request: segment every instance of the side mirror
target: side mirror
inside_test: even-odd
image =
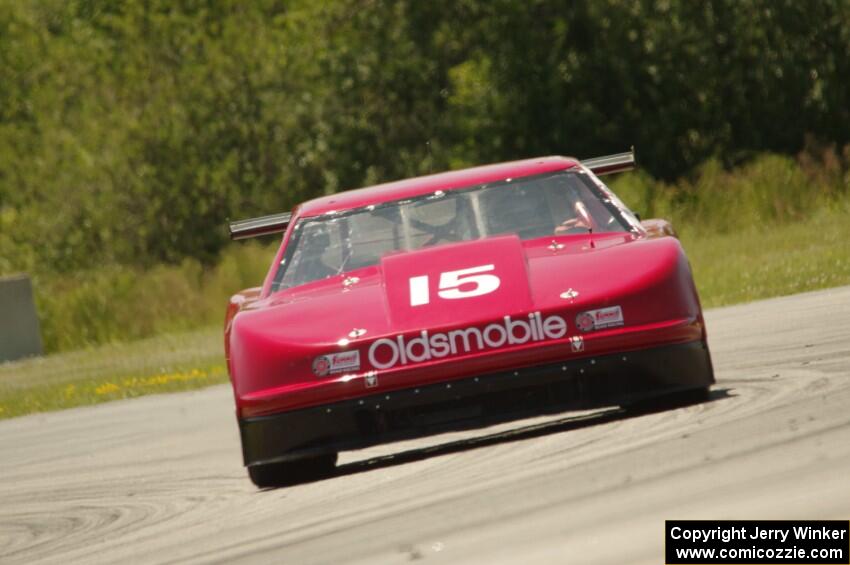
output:
[[[652,238],[668,236],[679,238],[678,237],[672,225],[669,221],[662,219],[649,219],[641,221],[641,225],[646,231],[648,237]]]

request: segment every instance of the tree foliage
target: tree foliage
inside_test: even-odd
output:
[[[843,147],[850,137],[850,1],[722,0],[707,2],[664,0],[432,0],[312,2],[308,0],[202,1],[0,0],[0,271],[68,272],[104,264],[150,265],[193,257],[210,264],[226,244],[225,219],[279,211],[321,194],[446,168],[546,154],[599,155],[636,145],[642,165],[654,176],[672,180],[712,156],[729,165],[760,151],[797,153],[807,135]]]

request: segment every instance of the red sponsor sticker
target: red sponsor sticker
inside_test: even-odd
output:
[[[595,322],[594,318],[591,313],[587,312],[583,312],[576,317],[576,327],[582,331],[589,331],[593,329]]]
[[[325,376],[329,374],[331,365],[330,359],[326,356],[320,356],[314,359],[312,369],[316,376]]]

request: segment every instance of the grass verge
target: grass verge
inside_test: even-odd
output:
[[[123,344],[111,344],[88,349],[0,365],[0,419],[145,395],[196,389],[227,381],[221,342],[221,328],[161,336]]]
[[[703,305],[707,308],[850,284],[850,228],[847,223],[850,212],[850,199],[841,206],[821,208],[806,220],[789,224],[766,227],[753,226],[736,233],[708,234],[692,231],[683,231],[681,239],[691,261]]]

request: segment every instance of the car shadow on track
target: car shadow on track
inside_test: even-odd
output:
[[[569,416],[553,421],[519,427],[510,430],[447,442],[431,446],[403,451],[383,456],[376,457],[337,466],[331,473],[313,477],[309,480],[297,484],[304,484],[406,464],[431,458],[495,445],[504,444],[590,427],[666,411],[691,405],[710,403],[733,397],[729,389],[712,389],[706,398],[697,402],[691,401],[678,402],[675,406],[662,403],[642,405],[633,409],[612,408],[578,416]]]

